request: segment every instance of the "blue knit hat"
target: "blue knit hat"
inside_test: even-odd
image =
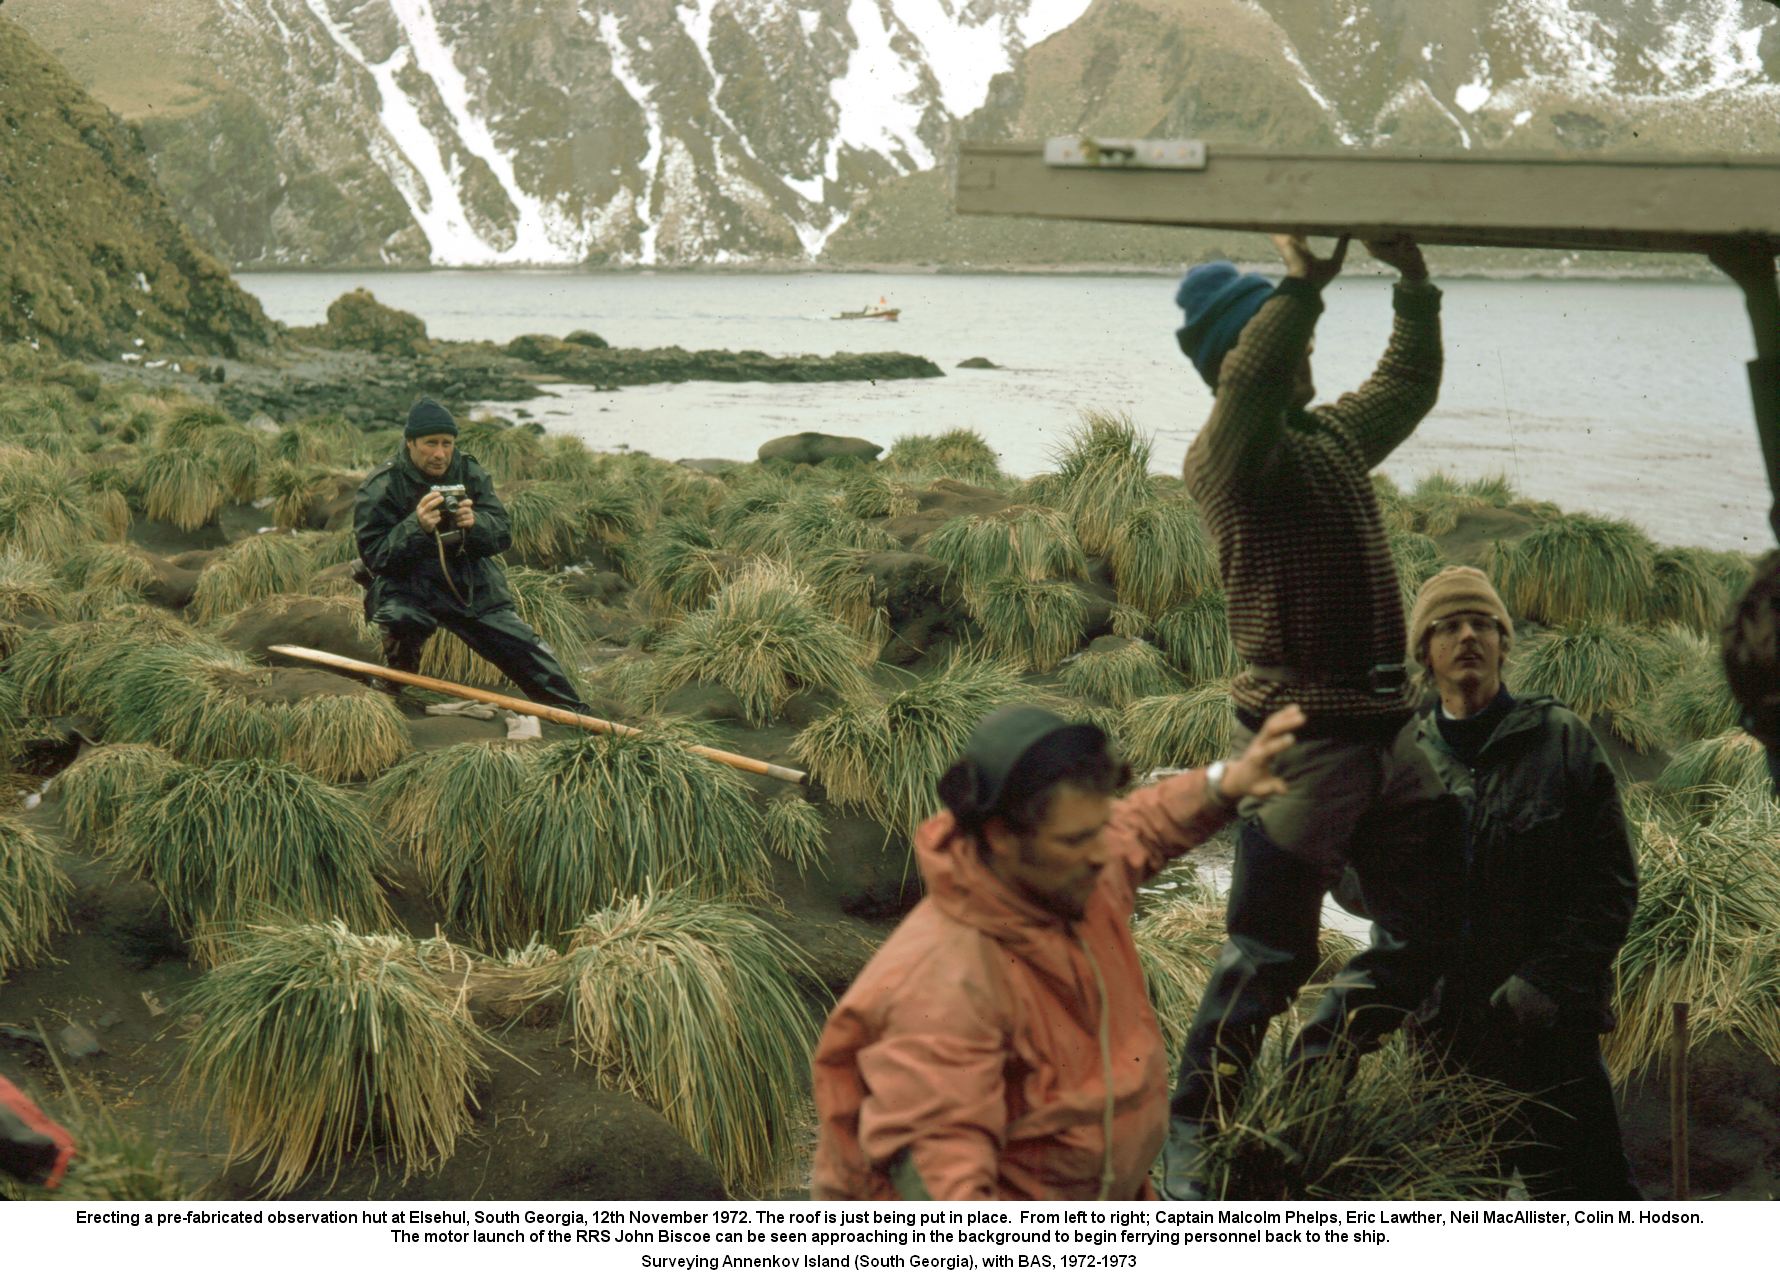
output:
[[[1187,324],[1176,331],[1179,344],[1207,384],[1215,390],[1219,368],[1225,355],[1233,348],[1244,326],[1274,291],[1274,285],[1257,273],[1241,274],[1230,262],[1222,261],[1194,266],[1185,275],[1176,294],[1176,303],[1185,313]]]
[[[458,435],[458,427],[450,412],[440,404],[428,397],[423,397],[414,404],[409,412],[404,430],[404,438],[409,439],[438,435]]]

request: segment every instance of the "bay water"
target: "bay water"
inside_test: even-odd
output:
[[[283,273],[238,275],[274,318],[294,325],[322,322],[328,302],[356,286],[422,318],[435,338],[505,341],[521,334],[593,330],[615,346],[755,350],[777,355],[893,350],[928,356],[947,372],[940,380],[799,384],[686,383],[608,391],[552,385],[552,396],[518,405],[550,430],[575,433],[597,449],[631,448],[667,458],[753,459],[763,441],[807,430],[865,437],[887,446],[899,436],[972,427],[1000,452],[1004,469],[1022,477],[1048,469],[1084,410],[1127,413],[1154,441],[1155,470],[1174,473],[1210,406],[1210,395],[1176,347],[1175,279],[1150,275],[763,274],[507,270],[398,273]],[[1728,284],[1632,280],[1458,280],[1443,281],[1446,369],[1439,406],[1382,468],[1403,486],[1436,469],[1467,479],[1502,472],[1526,495],[1579,511],[1629,518],[1662,542],[1757,552],[1773,545],[1766,524],[1768,496],[1743,368],[1754,347],[1738,290]],[[1328,288],[1313,359],[1320,401],[1358,385],[1372,370],[1389,336],[1389,280],[1349,274]],[[901,309],[900,321],[837,321],[833,316],[880,300]],[[988,357],[997,370],[957,369],[969,357]]]

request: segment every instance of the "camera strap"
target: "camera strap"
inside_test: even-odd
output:
[[[467,611],[472,603],[456,586],[447,558],[442,534],[435,529],[434,534],[442,574],[453,596]],[[473,580],[466,579],[472,597],[474,590]]]

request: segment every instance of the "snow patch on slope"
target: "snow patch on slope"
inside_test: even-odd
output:
[[[639,264],[650,265],[656,264],[659,221],[653,213],[655,189],[663,155],[663,131],[659,112],[653,103],[652,95],[634,71],[614,14],[606,12],[595,19],[583,4],[577,11],[583,19],[595,24],[609,53],[614,77],[637,104],[645,116],[648,147],[641,169],[644,190],[633,202],[636,217],[644,226],[638,256]]]

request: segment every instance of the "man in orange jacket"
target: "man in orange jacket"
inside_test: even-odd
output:
[[[1169,1125],[1166,1056],[1129,925],[1139,884],[1227,824],[1242,797],[1267,798],[1285,789],[1270,767],[1305,719],[1295,705],[1273,713],[1240,758],[1181,774],[1115,800],[1130,776],[1097,726],[1070,723],[1039,707],[1003,707],[978,724],[961,759],[940,781],[944,811],[921,825],[914,844],[928,893],[859,976],[832,1013],[816,1050],[813,1085],[820,1125],[812,1191],[817,1199],[1135,1199],[1153,1197],[1146,1178]]]

